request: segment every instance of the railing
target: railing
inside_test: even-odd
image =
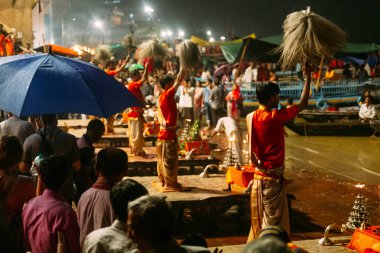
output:
[[[319,90],[315,85],[315,82],[312,83],[311,90],[311,98],[323,98],[345,96],[361,96],[362,90],[366,85],[370,85],[380,89],[380,78],[376,78],[372,79],[362,80],[355,79],[349,80],[323,81],[322,86]],[[284,99],[288,97],[291,97],[296,99],[300,97],[302,92],[303,86],[303,81],[291,81],[287,82],[278,82],[280,89],[280,98]],[[256,100],[256,86],[258,83],[245,83],[241,85],[241,92],[243,96],[244,102],[251,102]],[[230,90],[232,83],[227,83],[227,90]]]

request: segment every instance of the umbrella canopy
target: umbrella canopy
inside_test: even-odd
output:
[[[121,111],[130,106],[142,106],[136,97],[129,92],[126,88],[113,78],[97,67],[93,65],[79,60],[48,54],[28,54],[0,58],[0,109],[11,112],[19,116],[25,116],[46,114],[67,113],[80,113],[104,117],[108,117],[113,114]]]
[[[222,75],[226,72],[229,72],[231,69],[231,65],[229,64],[225,64],[220,66],[214,71],[214,72],[213,76],[216,77]]]

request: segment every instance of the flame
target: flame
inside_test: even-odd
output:
[[[356,188],[360,188],[361,189],[365,187],[365,184],[359,184],[355,185]]]
[[[235,137],[230,137],[229,140],[231,142],[235,141]]]

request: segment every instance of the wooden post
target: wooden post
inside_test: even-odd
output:
[[[316,84],[316,86],[318,91],[321,86],[320,84],[322,69],[324,58],[322,55],[321,61],[319,66],[318,77]]]
[[[248,38],[244,45],[243,51],[240,59],[238,67],[238,68],[240,72],[241,65],[245,55],[248,43]]]
[[[45,35],[43,33],[42,35],[43,43],[44,53],[48,53],[48,49],[46,43]]]

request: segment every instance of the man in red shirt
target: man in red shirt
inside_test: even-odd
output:
[[[158,102],[158,119],[160,126],[160,130],[158,135],[157,150],[157,172],[160,182],[159,189],[164,192],[173,191],[181,191],[182,189],[181,185],[177,182],[178,160],[178,144],[176,132],[177,116],[177,111],[176,102],[174,96],[185,75],[185,70],[181,68],[179,73],[175,81],[172,77],[168,76],[163,77],[160,82],[161,86],[164,90],[160,96]]]
[[[134,106],[130,108],[127,114],[128,118],[129,140],[129,145],[131,149],[132,154],[135,154],[141,156],[145,156],[145,152],[143,148],[144,144],[144,135],[143,137],[144,126],[143,107]],[[148,70],[148,65],[146,64],[142,78],[138,69],[131,71],[131,76],[132,82],[128,84],[128,90],[140,101],[143,106],[144,104],[144,100],[140,87],[147,81],[148,73],[147,68]]]
[[[283,177],[285,152],[284,125],[293,118],[308,105],[308,99],[310,91],[311,72],[309,64],[305,62],[304,71],[306,78],[299,104],[280,110],[272,108],[278,108],[280,90],[277,84],[270,82],[256,86],[256,92],[260,105],[256,111],[247,115],[247,127],[250,139],[250,145],[251,161],[255,167],[255,173],[251,193],[251,229],[248,241],[257,238],[261,229],[271,225],[281,226],[286,231],[290,234],[289,218],[288,209]]]
[[[106,64],[106,68],[104,69],[105,73],[111,76],[116,76],[120,71],[124,70],[124,69],[126,65],[129,61],[130,59],[130,55],[128,55],[125,60],[116,70],[115,65],[112,61],[107,62]],[[108,134],[114,134],[114,121],[115,117],[116,116],[112,115],[107,120],[106,130],[105,133]]]

